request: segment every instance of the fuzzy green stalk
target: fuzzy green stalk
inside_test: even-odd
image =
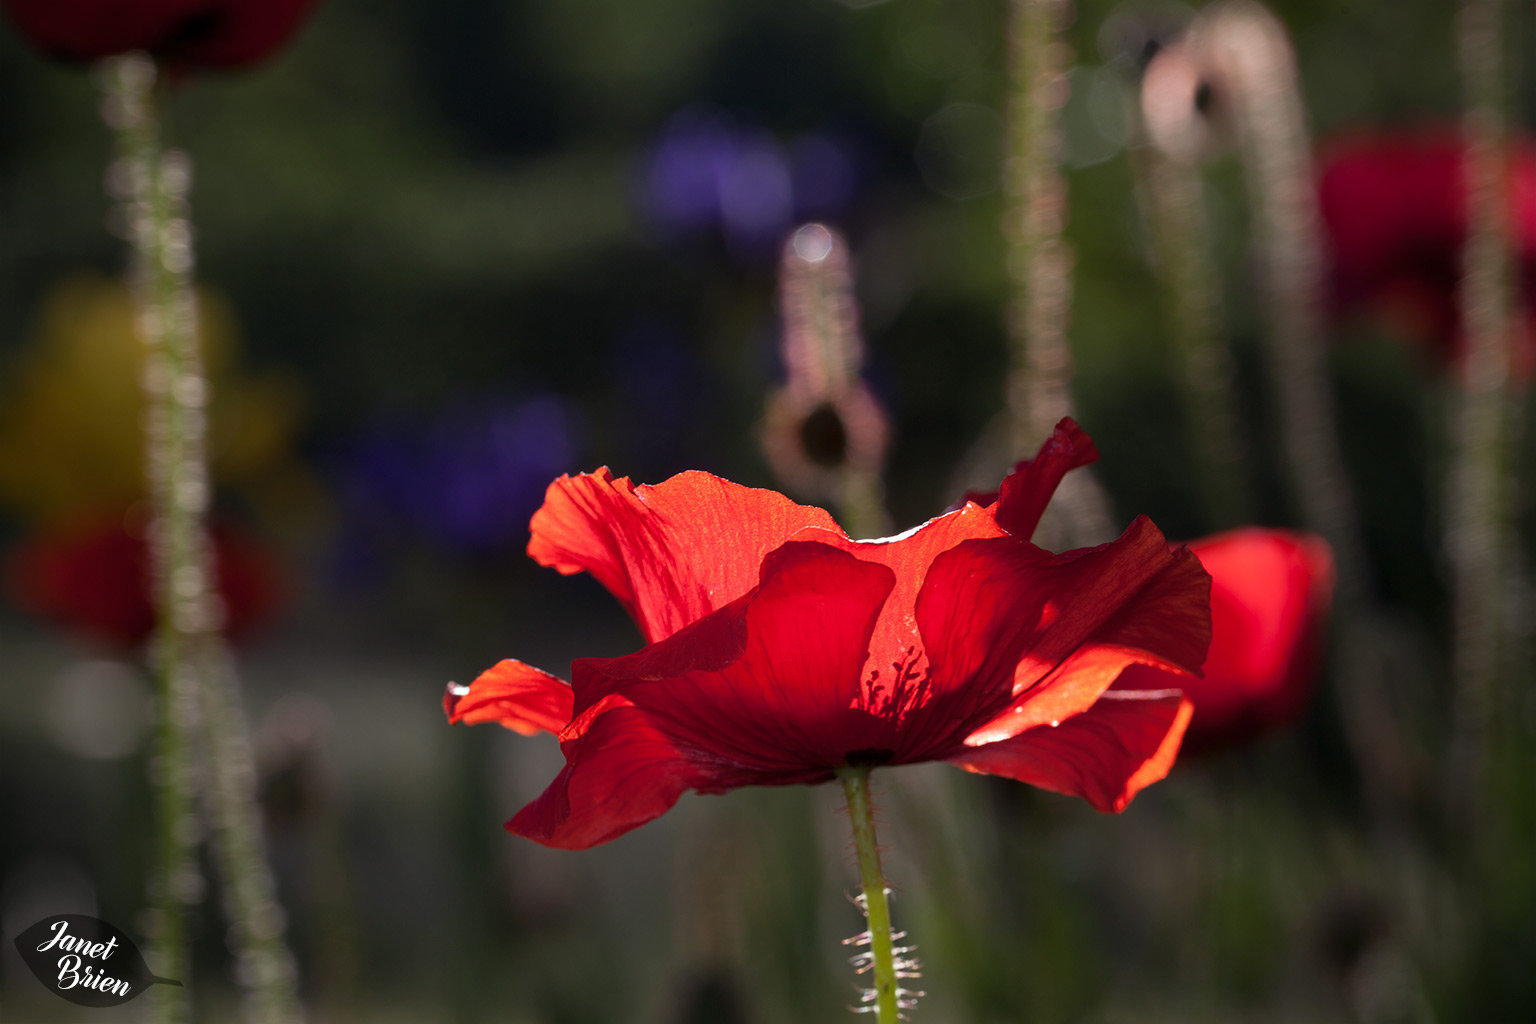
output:
[[[1339,441],[1325,347],[1327,335],[1322,306],[1322,241],[1309,134],[1293,54],[1284,28],[1268,10],[1248,0],[1233,0],[1205,12],[1208,56],[1235,114],[1238,142],[1253,209],[1254,230],[1263,259],[1263,300],[1266,324],[1264,353],[1268,361],[1288,479],[1305,523],[1329,541],[1338,570],[1337,590],[1340,603],[1353,607],[1362,601],[1367,573],[1354,500]]]
[[[246,994],[246,1020],[251,1024],[296,1024],[303,1019],[297,993],[295,963],[284,938],[284,915],[276,899],[275,883],[268,866],[258,804],[255,762],[239,694],[238,679],[232,659],[216,634],[208,633],[199,638],[202,707],[214,856],[224,882],[223,893],[230,925],[237,975]]]
[[[1381,656],[1383,642],[1371,613],[1370,571],[1353,492],[1340,442],[1325,346],[1327,334],[1322,309],[1322,241],[1310,141],[1294,55],[1284,27],[1268,9],[1250,0],[1227,0],[1204,10],[1194,27],[1206,67],[1231,110],[1253,213],[1253,227],[1262,259],[1263,344],[1289,486],[1305,525],[1329,542],[1336,566],[1335,607],[1340,705],[1348,740],[1375,814],[1382,820],[1400,816],[1412,783],[1413,767]]]
[[[184,155],[163,149],[152,60],[133,53],[107,62],[105,118],[117,137],[118,159],[109,177],[109,188],[122,202],[134,259],[131,275],[145,355],[143,377],[151,575],[157,622],[152,657],[157,686],[155,773],[157,820],[156,875],[152,895],[156,919],[156,971],[181,981],[190,975],[187,915],[204,891],[196,856],[200,827],[195,800],[205,781],[241,977],[249,998],[248,1017],[257,1024],[289,1024],[300,1019],[292,969],[262,845],[253,760],[231,670],[220,639],[221,611],[213,588],[212,551],[204,522],[211,492],[205,442],[209,386],[202,368],[193,280],[194,252],[186,198],[191,174]],[[186,989],[155,986],[156,1020],[178,1024],[191,1016]],[[206,757],[206,771],[197,771],[198,755]]]
[[[1208,246],[1203,184],[1197,167],[1160,152],[1155,146],[1142,146],[1133,151],[1133,166],[1153,248],[1155,269],[1168,298],[1170,326],[1190,446],[1196,458],[1199,490],[1205,510],[1221,528],[1252,521],[1252,495],[1243,474],[1248,445],[1234,402],[1235,373],[1229,353],[1218,335],[1219,305],[1217,272]]]
[[[838,774],[844,788],[859,863],[862,891],[861,906],[867,919],[867,932],[853,940],[851,944],[868,945],[868,952],[855,959],[867,956],[872,976],[872,987],[866,991],[865,1003],[873,1006],[878,1024],[895,1024],[899,1020],[902,991],[899,987],[886,883],[881,864],[869,787],[870,768],[865,767],[843,768]]]
[[[1465,97],[1466,176],[1469,230],[1461,291],[1467,346],[1463,380],[1453,410],[1454,449],[1447,496],[1448,550],[1452,567],[1454,713],[1448,803],[1464,822],[1477,820],[1489,728],[1498,707],[1510,552],[1507,515],[1512,423],[1509,371],[1511,346],[1514,262],[1508,201],[1507,105],[1502,30],[1504,4],[1498,0],[1463,0],[1458,13],[1458,46]]]
[[[1060,34],[1069,13],[1068,0],[1011,0],[1009,11],[1009,91],[1007,103],[1003,225],[1010,296],[1008,315],[1010,366],[1007,396],[1011,427],[1013,453],[1033,452],[1061,418],[1073,414],[1072,382],[1074,367],[1068,340],[1072,284],[1072,254],[1063,236],[1067,213],[1066,185],[1058,167],[1058,114],[1067,89],[1066,67],[1070,54]],[[1050,546],[1083,546],[1114,537],[1107,497],[1087,470],[1067,475],[1056,497],[1063,515],[1051,512],[1042,524]]]
[[[195,312],[188,282],[191,246],[180,214],[176,165],[168,163],[161,143],[153,63],[141,54],[111,59],[105,67],[105,119],[115,132],[118,158],[108,184],[125,202],[139,334],[145,346],[144,367],[146,467],[150,512],[150,555],[157,624],[151,653],[158,697],[153,774],[157,814],[156,875],[152,883],[157,973],[189,981],[190,963],[187,920],[190,906],[201,898],[203,883],[195,860],[199,829],[195,806],[194,740],[199,686],[191,649],[204,624],[198,620],[207,586],[207,566],[198,522],[207,498],[202,453],[201,375],[196,364]],[[189,988],[154,987],[156,1021],[177,1024],[190,1018]]]
[[[848,467],[843,470],[837,499],[838,521],[850,536],[857,538],[874,538],[889,535],[892,528],[890,517],[886,510],[884,486],[878,471],[867,467]]]

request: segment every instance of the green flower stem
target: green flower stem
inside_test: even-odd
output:
[[[892,531],[890,516],[886,511],[884,488],[878,471],[862,467],[848,467],[843,470],[837,499],[838,521],[853,538],[874,538],[888,535]]]
[[[1294,53],[1284,26],[1266,7],[1251,0],[1233,0],[1206,8],[1198,27],[1205,65],[1232,110],[1240,156],[1253,210],[1253,228],[1262,260],[1263,357],[1266,361],[1288,484],[1303,522],[1330,544],[1336,568],[1334,597],[1340,705],[1346,733],[1374,815],[1384,822],[1402,815],[1413,784],[1413,757],[1401,724],[1396,689],[1387,677],[1380,626],[1372,610],[1371,571],[1355,499],[1339,440],[1322,305],[1322,240],[1311,145]]]
[[[899,989],[886,885],[878,848],[869,787],[870,768],[845,768],[838,772],[844,788],[858,857],[863,895],[862,907],[867,917],[868,929],[866,935],[858,937],[852,944],[863,945],[866,938],[873,977],[872,998],[878,1024],[895,1024],[899,1017]]]
[[[1252,521],[1252,498],[1244,470],[1248,445],[1234,399],[1236,373],[1219,331],[1219,278],[1208,244],[1203,185],[1199,168],[1161,152],[1156,146],[1141,146],[1132,151],[1132,163],[1156,258],[1154,266],[1169,300],[1169,318],[1190,448],[1196,456],[1200,491],[1205,510],[1221,529]]]
[[[246,1020],[252,1024],[296,1024],[303,1019],[297,992],[295,963],[284,938],[284,917],[276,898],[275,883],[268,866],[259,810],[255,797],[257,786],[255,763],[239,695],[238,678],[231,658],[216,633],[202,636],[197,659],[201,684],[201,713],[207,759],[208,800],[213,828],[215,862],[224,878],[224,895],[237,965],[236,974],[246,992]]]
[[[1209,9],[1207,16],[1208,58],[1235,110],[1239,150],[1253,208],[1254,231],[1263,260],[1264,354],[1269,367],[1289,483],[1304,521],[1330,543],[1337,567],[1336,594],[1340,604],[1353,608],[1363,603],[1368,572],[1352,488],[1341,451],[1326,350],[1327,333],[1322,310],[1322,240],[1309,135],[1293,51],[1282,23],[1261,5],[1241,0]]]
[[[133,258],[132,274],[144,360],[146,470],[150,512],[150,555],[157,624],[153,653],[158,699],[155,762],[158,819],[157,876],[152,890],[157,922],[157,973],[182,981],[190,976],[187,911],[203,894],[196,854],[200,830],[194,797],[203,789],[209,806],[241,980],[248,994],[248,1019],[260,1024],[289,1024],[300,1019],[292,959],[282,937],[282,920],[262,842],[253,759],[233,673],[220,638],[222,614],[213,586],[212,551],[204,521],[211,494],[205,442],[209,388],[202,367],[192,276],[194,253],[186,199],[190,173],[183,155],[164,150],[155,92],[155,67],[147,57],[133,54],[107,62],[105,117],[117,136],[118,159],[108,185],[122,201]],[[157,1021],[178,1024],[190,1018],[189,987],[155,986]],[[206,771],[196,771],[198,753],[206,759]]]
[[[157,973],[189,983],[188,908],[200,899],[203,885],[195,860],[199,826],[194,805],[193,737],[196,721],[199,683],[191,656],[206,605],[207,562],[198,521],[208,498],[202,447],[204,386],[196,361],[195,311],[188,281],[191,258],[190,240],[180,208],[185,176],[163,151],[154,91],[155,67],[144,55],[132,54],[107,62],[105,119],[116,134],[118,156],[108,186],[124,200],[140,335],[145,347],[144,367],[146,466],[150,508],[149,543],[157,626],[151,655],[158,689],[154,761],[158,829],[153,897]],[[177,1024],[190,1018],[190,987],[155,986],[155,1018],[164,1024]]]
[[[1068,340],[1072,285],[1072,254],[1063,236],[1067,213],[1066,185],[1057,164],[1058,137],[1057,118],[1066,85],[1066,66],[1071,56],[1060,32],[1071,14],[1068,0],[1011,0],[1009,16],[1009,92],[1007,104],[1003,226],[1010,295],[1008,322],[1010,365],[1007,400],[1012,429],[1012,453],[1033,452],[1060,418],[1074,414],[1071,386],[1074,367]],[[1082,546],[1108,540],[1115,536],[1106,495],[1088,471],[1081,470],[1065,477],[1055,499],[1060,509],[1049,513],[1042,525],[1047,546]]]
[[[1508,637],[1504,625],[1509,566],[1512,561],[1507,515],[1513,423],[1509,376],[1514,268],[1508,200],[1507,110],[1502,0],[1462,0],[1458,20],[1458,45],[1467,106],[1463,121],[1467,143],[1466,172],[1470,229],[1465,255],[1462,297],[1468,343],[1463,384],[1456,397],[1452,427],[1456,448],[1447,493],[1448,549],[1452,566],[1453,618],[1454,724],[1448,804],[1462,821],[1475,823],[1479,815],[1490,725],[1499,708],[1501,663]]]

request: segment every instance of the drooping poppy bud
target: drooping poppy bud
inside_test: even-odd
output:
[[[864,355],[847,245],[840,234],[818,223],[800,227],[785,243],[781,264],[780,287],[784,326],[781,347],[787,382],[770,396],[763,423],[762,440],[764,455],[777,476],[793,489],[860,508],[844,508],[844,514],[873,523],[884,519],[878,500],[853,501],[850,497],[863,492],[869,499],[878,494],[878,474],[888,444],[889,426],[880,404],[860,377]]]

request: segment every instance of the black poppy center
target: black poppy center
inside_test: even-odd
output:
[[[864,748],[850,751],[845,754],[845,762],[849,767],[860,768],[878,767],[887,764],[893,759],[895,751],[887,748]]]

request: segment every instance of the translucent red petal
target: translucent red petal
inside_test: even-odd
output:
[[[684,472],[656,486],[635,485],[603,468],[595,473],[560,478],[547,491],[545,503],[532,519],[528,554],[537,561],[567,575],[587,571],[615,596],[632,616],[649,642],[659,640],[735,599],[757,584],[764,557],[801,529],[815,527],[842,535],[826,511],[796,504],[777,492],[743,487],[703,472]]]
[[[444,696],[444,710],[451,724],[476,724],[494,722],[523,735],[532,735],[542,731],[558,734],[571,721],[573,700],[572,688],[565,681],[542,670],[513,659],[506,659],[484,672],[467,687],[449,684]]]
[[[1120,813],[1141,789],[1164,777],[1171,768],[1193,708],[1177,691],[1110,690],[1086,711],[1058,724],[1035,727],[1008,739],[973,748],[949,758],[951,762],[972,771],[1003,776],[1056,792],[1082,797],[1103,813]]]

